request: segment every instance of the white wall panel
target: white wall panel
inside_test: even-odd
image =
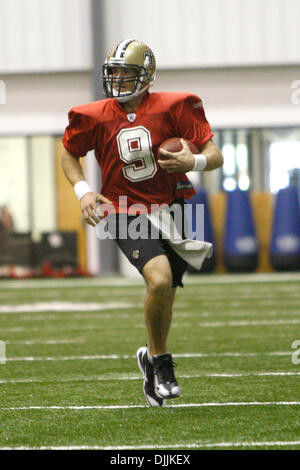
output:
[[[7,94],[6,105],[0,105],[0,135],[32,135],[41,134],[45,135],[62,134],[68,122],[68,112],[73,106],[89,102],[93,100],[91,76],[89,72],[83,72],[77,73],[30,74],[23,74],[9,75],[5,76],[5,81]],[[100,79],[99,81],[99,87],[101,87]]]
[[[187,91],[197,94],[202,98],[207,117],[213,128],[234,128],[251,127],[249,128],[276,126],[300,126],[300,104],[292,101],[292,94],[298,91],[292,88],[292,84],[299,76],[299,68],[294,66],[288,67],[253,67],[192,70],[179,71],[163,70],[158,71],[156,82],[153,87],[153,91]]]
[[[90,69],[92,65],[91,50],[91,7],[90,0],[0,0],[0,73],[61,71],[68,70],[83,70]]]
[[[42,232],[52,231],[56,229],[57,225],[56,214],[56,180],[55,169],[54,146],[53,138],[46,136],[39,136],[30,139],[29,148],[30,154],[31,184],[30,193],[31,191],[32,231],[32,236],[35,241],[40,241],[40,237]]]
[[[287,126],[300,126],[300,104],[296,104],[300,97],[300,87],[292,88],[292,84],[299,81],[299,68],[295,66],[287,67],[254,67],[188,70],[159,70],[153,91],[189,91],[199,95],[203,100],[208,117],[213,128]],[[12,75],[7,77],[7,104],[0,107],[0,136],[15,135],[42,135],[62,134],[68,122],[67,114],[72,106],[89,102],[93,100],[91,80],[88,72],[79,73],[32,75]],[[291,97],[295,94],[294,103]]]
[[[209,67],[240,65],[295,64],[300,63],[300,4],[299,0],[151,0],[103,0],[105,8],[106,42],[106,51],[114,43],[126,37],[136,37],[149,43],[157,56],[159,68]],[[91,41],[91,0],[0,0],[0,73],[31,72],[40,71],[89,70],[92,66]]]
[[[29,190],[28,168],[27,147],[26,139],[21,137],[15,138],[1,138],[0,143],[0,205],[6,205],[13,217],[15,231],[20,232],[28,232],[30,228]]]
[[[178,68],[242,66],[296,64],[300,63],[300,30],[299,26],[300,16],[300,0],[151,0],[105,0],[106,46],[107,51],[111,45],[127,37],[134,37],[147,43],[154,51],[160,68]]]

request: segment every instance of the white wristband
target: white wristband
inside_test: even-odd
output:
[[[200,153],[201,154],[193,154],[195,158],[195,164],[192,170],[193,171],[200,171],[204,170],[207,164],[207,159],[205,155]]]
[[[76,195],[79,200],[87,193],[89,192],[93,192],[89,185],[85,180],[81,180],[74,185],[74,190]]]

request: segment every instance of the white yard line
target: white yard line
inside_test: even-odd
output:
[[[5,341],[6,346],[7,345],[50,345],[71,344],[79,344],[90,343],[90,341],[89,340],[79,339],[53,339],[45,340],[40,339],[36,340],[19,340],[21,341],[16,340],[10,341],[11,340]]]
[[[83,279],[62,279],[58,281],[54,279],[52,280],[46,279],[48,280],[16,280],[0,281],[0,290],[13,289],[50,289],[71,288],[75,289],[81,287],[129,287],[144,286],[144,282],[143,279],[110,278],[92,278],[88,279],[87,278]]]
[[[197,326],[200,328],[232,327],[258,326],[273,325],[293,325],[300,324],[300,319],[281,319],[279,320],[260,320],[240,321],[206,322],[201,322],[190,324],[186,323],[182,324],[173,323],[172,328],[188,328]],[[0,327],[2,332],[14,332],[53,331],[57,331],[57,327],[30,327],[30,329],[27,327],[4,327]],[[69,330],[74,331],[95,330],[102,329],[104,326],[100,324],[96,325],[81,325],[77,327],[73,326],[63,326],[61,329],[65,331]],[[129,327],[131,328],[145,328],[144,324],[136,324]],[[125,323],[121,325],[118,324],[117,329],[127,329],[128,325]],[[105,328],[109,328],[116,329],[115,323],[110,326],[106,326]],[[98,320],[102,320],[100,316]]]
[[[114,355],[98,355],[88,356],[82,355],[84,356],[73,356],[51,357],[35,357],[31,356],[27,357],[8,357],[6,358],[6,362],[10,362],[27,361],[31,362],[34,361],[58,361],[81,360],[89,360],[112,359],[131,359],[135,357],[136,356],[125,356],[127,355],[122,356]]]
[[[87,338],[63,339],[44,339],[40,338],[35,340],[6,340],[5,343],[7,345],[47,345],[54,346],[62,344],[90,344],[91,340],[88,336]],[[253,335],[249,334],[239,335],[239,339],[244,339],[253,338]],[[205,336],[205,341],[214,341],[216,340],[215,336]],[[276,335],[276,338],[286,338],[291,336],[286,334],[285,334]],[[274,334],[270,334],[266,335],[264,333],[263,338],[274,338]]]
[[[78,377],[78,376],[67,378],[48,378],[41,379],[37,378],[29,379],[0,379],[0,384],[11,384],[44,383],[54,383],[77,382],[114,381],[131,381],[142,380],[142,376],[124,376],[120,375],[102,376]],[[264,372],[242,373],[208,373],[188,375],[177,375],[178,379],[187,379],[210,378],[229,378],[252,377],[287,377],[300,376],[300,372],[286,372],[282,371],[280,372]]]
[[[102,360],[111,359],[115,360],[126,359],[135,359],[136,356],[130,355],[80,355],[76,356],[69,356],[39,357],[35,356],[19,357],[7,357],[6,360],[7,362],[30,361],[58,361],[81,360],[97,360],[104,359]],[[269,356],[291,356],[293,352],[280,351],[276,352],[258,353],[237,353],[233,352],[213,353],[191,353],[173,354],[173,358],[177,358],[218,357],[246,357]]]
[[[52,302],[42,302],[27,304],[5,305],[0,306],[0,314],[8,314],[25,313],[56,312],[77,312],[94,311],[114,309],[131,308],[135,305],[133,303],[123,302],[100,302],[74,302],[54,301]]]
[[[169,444],[167,443],[159,445],[155,444],[151,445],[147,444],[143,445],[137,445],[133,446],[127,445],[103,446],[90,446],[86,445],[78,446],[53,446],[27,447],[23,446],[15,447],[4,447],[0,450],[121,450],[136,450],[159,449],[184,449],[224,447],[269,447],[296,446],[300,445],[300,440],[296,441],[263,441],[219,442],[196,441],[192,442],[182,442],[175,444]]]
[[[3,337],[3,332],[25,332],[29,333],[36,332],[54,331],[57,332],[58,328],[57,326],[53,326],[49,327],[48,326],[40,327],[19,327],[20,326],[12,327],[2,327],[1,325],[1,340]],[[60,327],[60,330],[67,331],[90,331],[88,330],[98,331],[102,329],[104,327],[100,324],[96,325],[92,325],[88,325],[72,326],[68,326],[64,325],[64,328]]]
[[[293,319],[285,320],[287,319],[283,319],[281,320],[258,320],[242,321],[238,321],[216,322],[199,322],[197,326],[204,327],[237,326],[251,326],[272,325],[297,324],[300,324],[300,319]]]
[[[31,410],[101,410],[114,410],[127,409],[150,408],[146,405],[86,405],[88,406],[74,405],[63,406],[57,405],[50,405],[40,406],[28,405],[30,406],[10,407],[0,407],[0,410],[4,411]],[[197,403],[191,403],[172,405],[167,405],[163,408],[188,408],[211,407],[224,407],[247,406],[300,406],[300,401],[288,401],[262,402],[254,401],[252,402],[219,402]]]
[[[143,309],[143,304],[139,302],[134,304],[128,303],[123,303],[116,306],[102,304],[100,308],[89,307],[85,308],[78,307],[73,309],[69,309],[51,308],[52,307],[40,310],[36,307],[32,310],[22,309],[23,305],[17,306],[10,306],[0,311],[0,318],[6,315],[17,315],[17,321],[58,320],[66,318],[65,314],[70,314],[71,319],[96,319],[131,318],[141,318],[141,313]],[[202,310],[196,313],[187,311],[188,305],[180,306],[176,305],[174,315],[178,321],[183,318],[190,318],[195,319],[213,317],[221,318],[226,317],[266,317],[283,315],[284,316],[300,316],[300,307],[288,310],[278,309],[274,309],[261,313],[258,312],[255,305],[252,310],[244,310],[240,309],[236,311],[228,309],[224,313],[224,304],[222,312],[214,312],[206,311],[207,306]],[[139,308],[140,312],[119,313],[118,311],[111,313],[104,313],[102,311],[111,310],[134,309]],[[274,321],[286,321],[286,317],[282,319]],[[88,313],[93,311],[98,312],[94,314]],[[38,316],[39,312],[44,315]],[[269,322],[274,320],[265,320]],[[293,320],[297,321],[298,317]]]
[[[90,344],[91,341],[89,337],[85,338],[71,339],[66,338],[64,339],[58,339],[54,338],[50,339],[45,339],[39,338],[35,340],[6,340],[5,343],[7,345],[51,345],[53,346],[63,344]],[[249,334],[242,334],[244,335],[239,334],[239,339],[253,338],[253,335]],[[216,340],[215,336],[205,336],[205,341],[209,341],[213,340],[214,341]],[[286,338],[291,336],[286,334],[285,334],[276,335],[276,338]],[[264,334],[263,338],[274,338],[274,334],[267,334],[269,335]]]
[[[110,278],[96,278],[49,280],[18,280],[0,281],[0,289],[17,289],[32,288],[30,289],[63,288],[94,287],[98,286],[101,287],[127,287],[144,286],[144,282],[142,278],[132,279],[116,277]],[[253,274],[217,274],[209,275],[185,276],[184,281],[185,284],[193,284],[197,285],[208,284],[226,284],[231,283],[235,284],[250,283],[275,282],[296,282],[300,281],[300,273],[255,273]]]
[[[127,319],[133,317],[131,311],[128,313],[120,313],[110,314],[101,312],[93,313],[88,313],[84,312],[80,313],[63,312],[49,313],[42,313],[41,317],[37,312],[33,313],[29,313],[24,314],[18,313],[18,317],[13,321],[14,324],[25,321],[25,322],[52,321],[65,321],[65,320],[69,323],[75,320],[109,320],[117,318],[120,319]],[[140,319],[142,318],[142,312],[135,316]],[[118,310],[130,308],[128,307],[118,307]],[[4,314],[0,312],[0,319],[3,320],[3,316]],[[13,315],[11,312],[7,315]],[[69,315],[68,319],[65,315]],[[8,321],[6,319],[3,321]]]

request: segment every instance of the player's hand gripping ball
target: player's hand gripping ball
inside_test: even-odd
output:
[[[200,154],[199,149],[190,141],[177,137],[173,137],[168,139],[161,144],[158,150],[158,163],[162,169],[166,170],[169,173],[185,173],[190,171],[194,168],[195,160],[194,154]],[[165,153],[170,152],[172,153]]]
[[[158,150],[158,155],[160,160],[164,160],[168,158],[160,152],[161,149],[168,150],[166,151],[173,152],[179,152],[181,151],[183,147],[181,142],[181,138],[177,137],[173,137],[164,141],[160,146]],[[189,148],[193,154],[200,154],[199,150],[194,143],[188,140],[185,140]]]

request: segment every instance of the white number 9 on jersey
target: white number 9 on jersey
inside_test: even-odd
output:
[[[125,178],[133,182],[143,181],[152,178],[157,171],[157,167],[152,150],[152,145],[150,132],[142,126],[132,128],[122,129],[117,136],[118,149],[120,157],[126,164],[122,169]]]

